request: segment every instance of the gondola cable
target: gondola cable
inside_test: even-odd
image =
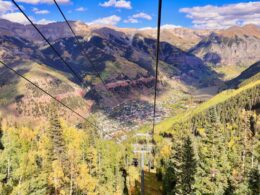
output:
[[[159,0],[158,13],[157,30],[157,35],[156,58],[155,76],[154,94],[154,98],[153,115],[152,133],[152,135],[153,137],[155,132],[156,118],[156,111],[158,90],[158,84],[159,66],[160,48],[160,44],[161,28],[161,24],[162,6],[162,0]]]

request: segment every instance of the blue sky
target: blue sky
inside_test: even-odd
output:
[[[260,1],[232,0],[163,0],[163,24],[194,28],[226,28],[233,25],[242,25],[250,23],[260,25]],[[57,0],[69,20],[79,20],[88,23],[110,24],[119,26],[120,27],[131,27],[135,28],[154,27],[156,26],[158,0]],[[27,14],[36,22],[44,24],[53,21],[62,21],[62,18],[51,0],[16,0],[24,9]],[[21,23],[26,22],[18,12],[12,5],[7,6],[5,11],[2,4],[12,3],[11,1],[5,0],[0,0],[0,17],[14,21],[15,20]]]

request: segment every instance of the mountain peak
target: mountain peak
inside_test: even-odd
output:
[[[253,36],[259,38],[260,38],[260,28],[257,26],[253,24],[248,24],[246,25],[241,27],[239,26],[233,26],[229,28],[224,30],[220,30],[219,33],[220,35],[231,38],[237,36]]]
[[[257,25],[253,24],[247,24],[242,27],[243,28],[250,28],[259,29],[259,27]]]

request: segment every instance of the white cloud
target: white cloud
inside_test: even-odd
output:
[[[27,24],[28,22],[28,21],[24,15],[22,13],[18,12],[14,12],[14,10],[15,10],[13,5],[10,1],[6,1],[0,0],[0,18],[8,20],[12,22],[22,23],[23,24]]]
[[[52,4],[55,2],[52,0],[15,0],[18,2],[32,4],[42,4],[46,3],[48,4]],[[57,0],[57,3],[64,4],[68,3],[71,1],[69,0]]]
[[[182,28],[182,26],[170,24],[164,24],[166,25],[162,25],[161,28],[162,29],[169,29]]]
[[[170,24],[164,24],[166,25],[162,25],[161,28],[161,29],[165,29],[169,30],[177,28],[182,28],[182,26]],[[145,28],[141,28],[138,30],[157,30],[157,27],[143,27]]]
[[[18,23],[26,25],[27,24],[29,24],[29,22],[25,16],[20,12],[12,12],[10,13],[2,14],[0,17],[1,18],[8,20],[12,22]],[[29,17],[33,22],[37,24],[41,24],[43,25],[55,22],[57,21],[48,20],[43,18],[43,19],[37,21],[32,17],[29,16]]]
[[[129,18],[125,20],[124,19],[124,23],[130,23],[134,24],[135,23],[139,23],[139,21],[137,19],[133,18],[129,17],[131,18]]]
[[[132,1],[120,0],[109,0],[103,3],[98,4],[103,7],[114,7],[119,8],[132,9],[131,2]]]
[[[0,14],[6,13],[8,11],[13,9],[13,7],[12,3],[8,1],[4,1],[0,0]]]
[[[121,21],[121,17],[120,17],[116,15],[112,15],[112,16],[101,18],[95,20],[89,23],[90,24],[94,24],[109,25],[116,25]]]
[[[231,26],[238,25],[243,25],[251,23],[253,24],[260,25],[260,2],[250,2],[246,3],[231,4],[220,6],[214,6],[210,5],[199,7],[200,6],[189,8],[183,8],[179,11],[187,14],[186,17],[192,19],[193,27],[201,29],[216,29],[227,28]]]
[[[29,22],[25,16],[20,12],[16,11],[16,10],[13,5],[10,1],[6,1],[0,0],[0,18],[8,20],[12,22],[23,24],[29,24]],[[39,24],[46,24],[51,23],[56,21],[45,20],[47,19],[42,19],[38,21],[33,18],[34,17],[29,16],[29,17],[34,23]],[[28,2],[32,4],[34,4],[38,2],[45,3],[53,1],[51,0],[40,0],[42,1],[36,0],[17,0],[17,2]],[[33,8],[32,11],[36,14],[47,14],[50,12],[47,10],[40,10],[37,8]],[[58,0],[58,2],[65,3],[71,1],[69,0]],[[21,8],[24,9],[23,6],[20,5]]]
[[[138,19],[152,20],[152,16],[150,16],[150,15],[143,12],[139,12],[141,13],[138,13],[128,17],[128,19],[124,20],[124,23],[139,23],[139,20]]]
[[[76,11],[83,12],[87,10],[87,9],[83,7],[79,7],[75,9]]]
[[[142,27],[144,28],[139,28],[139,30],[142,30],[140,31],[145,30],[154,30],[156,28],[150,27]]]
[[[29,22],[23,14],[19,12],[15,12],[11,13],[8,13],[1,15],[1,18],[8,20],[12,22],[14,22],[24,24],[28,24]]]
[[[41,15],[45,14],[49,14],[50,12],[47,10],[40,10],[37,8],[33,8],[32,11],[36,14],[41,14]]]
[[[48,20],[44,18],[36,22],[38,24],[45,25],[50,23],[54,23],[57,21],[49,20]]]
[[[150,16],[150,15],[143,12],[141,12],[136,14],[135,14],[131,17],[134,18],[139,18],[148,20],[152,20],[152,16]]]

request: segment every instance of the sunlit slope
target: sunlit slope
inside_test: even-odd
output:
[[[228,82],[227,83],[228,87],[231,88],[242,86],[247,84],[253,81],[256,81],[260,79],[260,61],[251,66],[240,74],[239,76],[232,80]]]
[[[223,92],[213,97],[213,98],[194,109],[181,114],[177,116],[166,120],[157,125],[156,130],[157,133],[166,132],[170,132],[176,126],[184,128],[182,129],[188,129],[193,127],[191,126],[200,126],[207,123],[209,114],[211,108],[215,107],[217,112],[220,117],[220,121],[223,123],[227,123],[231,121],[236,121],[238,116],[238,112],[243,109],[251,109],[259,105],[260,101],[260,80],[257,80],[237,89],[223,91]]]
[[[26,117],[28,121],[32,120],[36,118],[43,118],[48,116],[48,112],[50,105],[53,101],[50,97],[42,92],[31,84],[16,75],[2,66],[0,66],[1,71],[0,76],[0,109],[4,114],[15,116],[20,119]],[[70,107],[82,113],[87,114],[90,106],[91,102],[86,101],[84,98],[85,91],[79,86],[74,83],[68,79],[68,75],[65,75],[44,65],[39,65],[39,64],[27,61],[19,64],[13,65],[14,69],[40,87],[45,90],[50,94]],[[66,117],[67,116],[71,115],[66,109],[60,108],[60,113]]]

